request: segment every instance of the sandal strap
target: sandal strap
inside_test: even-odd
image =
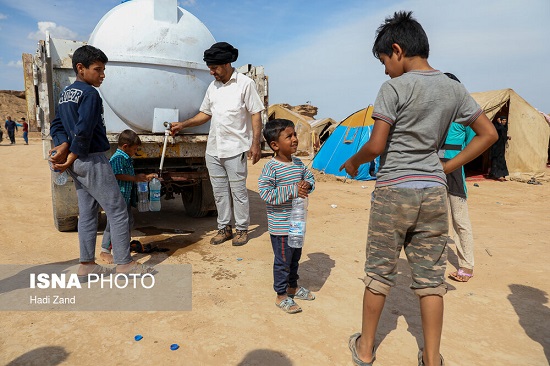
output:
[[[458,276],[473,277],[473,273],[468,273],[464,271],[462,270],[464,269],[459,269],[457,272],[457,274]]]
[[[281,301],[278,305],[278,306],[286,311],[290,310],[291,307],[295,305],[297,305],[295,301],[292,298],[288,297],[287,298]]]
[[[293,296],[295,298],[307,300],[311,300],[315,299],[315,297],[311,292],[311,291],[303,287],[300,287]]]

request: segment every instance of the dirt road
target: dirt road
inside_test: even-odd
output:
[[[193,269],[193,310],[177,312],[156,311],[146,312],[112,311],[95,312],[0,311],[0,365],[265,365],[269,366],[314,365],[352,365],[347,343],[349,335],[360,330],[363,286],[361,282],[372,182],[342,182],[326,177],[320,179],[310,201],[308,232],[300,269],[302,284],[317,293],[316,301],[300,303],[304,311],[296,315],[287,315],[275,307],[272,286],[272,254],[266,222],[265,208],[257,193],[257,177],[266,159],[250,168],[248,184],[251,200],[252,223],[250,244],[237,248],[230,245],[210,246],[209,239],[215,225],[215,218],[192,219],[185,217],[180,199],[163,203],[162,213],[135,213],[136,229],[132,234],[143,242],[170,248],[169,253],[134,254],[135,258],[150,264],[191,264]],[[550,286],[547,276],[550,259],[550,200],[550,183],[536,185],[514,182],[477,181],[468,183],[470,214],[474,228],[476,265],[474,278],[467,284],[450,281],[446,302],[442,350],[447,365],[547,365],[550,359],[550,308],[548,302]],[[36,134],[31,134],[30,145],[24,146],[20,138],[15,146],[0,143],[0,224],[1,264],[77,263],[78,254],[77,233],[60,233],[55,230],[52,219],[48,166],[42,158],[41,143]],[[401,258],[398,286],[388,297],[378,335],[377,366],[416,365],[416,355],[422,340],[417,299],[408,287],[410,278],[405,259]],[[456,248],[450,245],[448,273],[457,265]],[[172,343],[181,345],[177,351],[169,350]],[[143,341],[133,341],[136,334],[144,335]],[[0,302],[2,294],[11,290],[0,287]]]

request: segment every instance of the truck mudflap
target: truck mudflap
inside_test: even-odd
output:
[[[54,224],[58,231],[62,232],[73,231],[77,231],[78,217],[78,203],[75,186],[71,177],[69,176],[67,182],[63,185],[58,185],[54,183],[54,174],[52,171],[51,178],[51,182],[52,204]]]

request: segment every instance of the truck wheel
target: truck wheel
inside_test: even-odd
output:
[[[77,231],[78,215],[78,204],[75,187],[70,177],[66,184],[59,186],[54,183],[54,177],[52,173],[51,185],[53,216],[55,226],[59,232]]]
[[[211,185],[209,180],[202,180],[201,183],[191,186],[186,192],[182,193],[182,199],[187,215],[191,217],[198,218],[204,217],[210,213],[211,211],[216,209]]]

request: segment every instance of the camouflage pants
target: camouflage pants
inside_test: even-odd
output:
[[[366,276],[364,280],[365,284],[371,291],[387,295],[391,286],[395,286],[397,273],[397,261],[403,246],[412,272],[412,282],[411,287],[418,296],[435,295],[443,295],[447,292],[444,280],[447,256],[448,219],[446,187],[441,186],[422,189],[382,187],[374,189],[369,222],[365,269]]]

